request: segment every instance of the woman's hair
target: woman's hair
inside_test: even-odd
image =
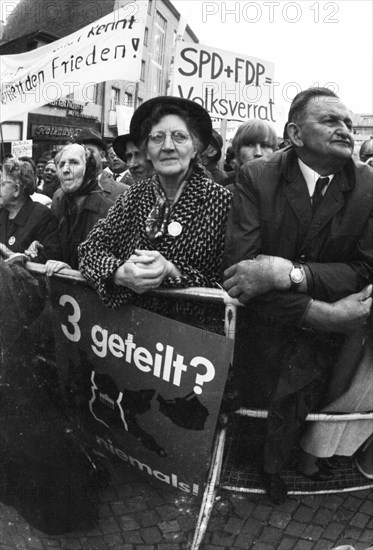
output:
[[[32,158],[27,156],[22,156],[17,158],[19,159],[17,160],[27,162],[31,165],[35,175],[35,177],[37,173],[37,169],[36,164]]]
[[[23,194],[28,195],[32,195],[35,191],[36,187],[36,183],[35,176],[31,163],[28,161],[17,160],[12,158],[13,159],[7,159],[3,165],[3,169],[8,176],[19,185]]]
[[[273,147],[273,151],[277,150],[277,137],[275,129],[267,122],[259,119],[252,119],[242,124],[238,129],[232,141],[232,146],[237,157],[242,146],[249,146],[258,143],[262,143],[266,142]]]
[[[191,117],[187,111],[175,105],[159,105],[154,108],[150,116],[143,121],[140,132],[141,138],[141,147],[143,150],[146,146],[148,137],[154,125],[158,123],[164,116],[171,115],[176,115],[185,121],[188,131],[191,135],[193,143],[198,153],[201,152],[202,147],[202,143],[199,136],[198,125],[198,121]]]

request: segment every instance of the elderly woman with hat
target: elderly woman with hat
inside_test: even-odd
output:
[[[195,102],[181,98],[165,96],[148,100],[136,110],[131,121],[130,132],[136,144],[143,148],[154,169],[153,176],[131,186],[128,192],[120,197],[105,219],[98,222],[84,243],[79,246],[80,269],[107,306],[114,307],[130,301],[147,306],[143,300],[137,300],[137,296],[162,286],[173,287],[202,286],[215,287],[221,278],[221,263],[226,221],[231,199],[231,193],[208,178],[198,162],[198,154],[209,145],[212,131],[211,121],[207,112]]]

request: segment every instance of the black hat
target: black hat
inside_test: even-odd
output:
[[[79,133],[74,136],[74,141],[81,144],[90,143],[96,144],[104,150],[106,150],[106,145],[101,136],[96,130],[89,128],[84,128],[79,131]]]
[[[130,125],[130,133],[137,144],[140,144],[142,138],[141,133],[141,128],[143,121],[150,117],[154,108],[160,106],[176,106],[187,112],[194,121],[194,127],[202,144],[202,151],[208,146],[212,135],[212,125],[210,116],[204,108],[196,102],[183,98],[172,96],[161,96],[150,99],[139,106],[133,114]]]
[[[212,133],[212,135],[210,140],[210,144],[217,150],[217,152],[214,158],[216,162],[220,160],[222,151],[223,144],[223,140],[221,135],[215,130],[213,128]]]
[[[114,139],[113,143],[112,141],[112,146],[117,156],[124,161],[126,160],[125,158],[126,146],[128,142],[130,142],[135,143],[133,137],[128,133],[126,134],[120,135]]]

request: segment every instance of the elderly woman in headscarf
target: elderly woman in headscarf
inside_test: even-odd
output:
[[[208,178],[198,162],[198,155],[209,143],[212,132],[211,120],[206,110],[196,103],[187,99],[166,96],[152,99],[142,104],[135,112],[131,121],[130,133],[135,143],[144,149],[154,168],[154,175],[131,186],[128,192],[120,197],[105,219],[99,222],[79,249],[80,269],[107,306],[115,307],[130,301],[152,309],[151,299],[137,296],[162,286],[169,287],[183,287],[194,286],[217,287],[221,278],[221,263],[226,221],[231,199],[231,193]],[[167,315],[172,316],[172,304],[167,305]]]
[[[74,143],[65,146],[55,157],[57,173],[61,183],[61,189],[57,190],[54,195],[51,208],[57,219],[62,248],[62,261],[56,262],[49,261],[46,266],[48,276],[66,267],[78,270],[78,256],[77,247],[85,238],[98,220],[105,217],[113,201],[106,196],[98,183],[98,171],[96,161],[92,152],[80,144]]]
[[[4,163],[1,173],[0,198],[0,252],[5,258],[14,253],[26,253],[29,259],[42,263],[51,258],[59,259],[61,255],[60,245],[55,217],[47,207],[30,199],[36,188],[35,177],[32,166],[29,162],[13,159],[9,159]]]

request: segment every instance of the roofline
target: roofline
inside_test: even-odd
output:
[[[51,42],[53,42],[60,39],[61,37],[52,33],[49,32],[42,29],[39,30],[35,31],[34,31],[26,35],[20,36],[11,40],[7,41],[2,41],[0,42],[0,46],[10,45],[11,44],[15,42],[19,42],[21,40],[28,40],[40,37],[41,38],[46,38]]]
[[[170,10],[179,22],[181,15],[177,10],[170,0],[163,0],[163,2]],[[186,30],[193,40],[197,43],[200,41],[192,30],[189,25],[186,25]]]

